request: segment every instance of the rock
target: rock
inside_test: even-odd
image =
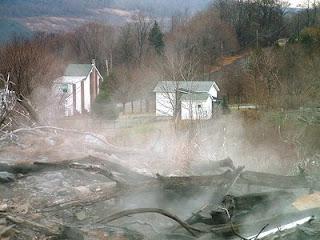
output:
[[[15,180],[15,175],[7,172],[0,172],[0,183],[4,183],[11,182]]]
[[[4,203],[5,204],[0,204],[0,212],[3,212],[7,210],[8,208],[8,204]]]
[[[83,211],[81,211],[75,214],[75,215],[78,220],[81,221],[85,219],[86,219],[86,213]]]
[[[84,240],[85,238],[83,232],[81,230],[74,228],[65,226],[63,229],[62,233],[59,239],[77,240]]]
[[[75,191],[76,190],[81,194],[86,195],[91,194],[91,193],[90,189],[86,186],[77,186],[79,187],[74,187]]]
[[[7,225],[7,223],[6,218],[0,218],[0,225]]]

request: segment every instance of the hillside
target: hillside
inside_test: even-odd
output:
[[[138,10],[145,11],[154,15],[163,17],[171,15],[178,11],[185,11],[187,8],[191,13],[205,8],[212,0],[133,0],[92,0],[88,1],[84,0],[59,0],[55,1],[49,0],[30,0],[26,1],[20,0],[2,0],[0,3],[0,15],[6,17],[23,17],[46,16],[82,16],[85,14],[90,14],[90,10],[94,9],[113,8],[118,8],[124,10]]]
[[[7,19],[0,19],[0,27],[1,31],[0,38],[0,42],[5,42],[9,40],[14,36],[22,36],[27,37],[32,35],[31,31],[23,25],[16,21]]]
[[[69,31],[86,23],[94,21],[98,22],[107,23],[113,25],[121,25],[133,19],[131,18],[139,12],[143,12],[144,14],[163,19],[169,19],[174,14],[187,11],[190,15],[204,8],[209,4],[211,0],[122,0],[59,0],[55,1],[51,0],[0,0],[0,16],[5,19],[1,26],[2,37],[0,39],[1,43],[14,33],[25,35],[25,33],[30,31],[37,32],[37,31],[54,32]]]

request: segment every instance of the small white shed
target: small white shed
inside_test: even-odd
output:
[[[174,116],[175,110],[178,106],[181,115],[181,119],[209,119],[212,117],[212,113],[214,106],[214,104],[217,100],[218,93],[220,90],[216,83],[213,81],[159,81],[157,85],[154,89],[154,91],[156,94],[156,116]]]
[[[200,119],[210,119],[212,116],[213,100],[208,93],[191,93],[187,94],[183,94],[181,97],[181,118],[182,120],[191,119],[195,120]]]
[[[69,64],[67,67],[63,76],[55,80],[54,90],[59,102],[59,108],[63,111],[65,116],[72,116],[77,114],[81,114],[90,112],[92,104],[95,101],[96,97],[99,93],[99,87],[102,80],[103,82],[103,78],[98,70],[95,65],[95,63],[93,60],[92,64]]]

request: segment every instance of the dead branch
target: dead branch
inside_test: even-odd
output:
[[[1,73],[0,76],[0,82],[3,82],[4,84],[4,88],[1,92],[0,90],[0,126],[4,124],[11,111],[13,110],[16,104],[16,97],[14,93],[14,92],[9,90],[9,85],[13,83],[10,80],[10,74],[8,74],[6,81],[4,77]]]
[[[89,206],[105,201],[112,199],[118,198],[127,194],[133,193],[137,193],[147,191],[155,188],[151,185],[143,184],[145,185],[132,187],[133,186],[125,186],[121,185],[121,188],[117,188],[107,189],[97,196],[91,197],[90,195],[89,197],[85,199],[83,198],[70,201],[62,203],[50,205],[43,209],[38,212],[48,212],[59,211],[71,208],[81,207],[85,207]]]
[[[0,172],[6,172],[14,174],[26,174],[44,171],[55,171],[68,168],[77,169],[81,169],[83,170],[100,174],[119,184],[123,186],[130,184],[126,180],[113,174],[112,172],[119,172],[124,175],[130,174],[138,176],[142,178],[143,176],[126,169],[117,164],[109,162],[105,159],[103,164],[107,165],[108,168],[97,165],[89,164],[82,164],[76,161],[82,161],[83,159],[79,159],[77,160],[68,160],[57,162],[35,162],[31,164],[23,163],[12,165],[0,163]],[[89,157],[85,159],[91,159]]]
[[[80,135],[84,135],[92,137],[97,140],[104,145],[106,149],[104,149],[108,154],[115,153],[125,153],[136,154],[140,154],[147,153],[143,150],[116,146],[110,143],[101,136],[97,134],[90,132],[82,131],[74,129],[69,129],[52,126],[35,126],[37,127],[24,128],[20,128],[6,134],[0,138],[0,141],[3,141],[15,134],[23,133],[24,132],[32,132],[36,130],[44,130],[42,131],[50,130],[62,132],[65,132]]]
[[[136,220],[135,221],[128,223],[124,224],[123,226],[125,227],[130,225],[134,225],[135,224],[143,226],[147,226],[155,233],[160,234],[160,233],[153,225],[149,223]]]
[[[98,157],[91,155],[87,156],[89,157],[85,157],[85,158],[100,164],[105,168],[106,168],[113,172],[118,172],[134,181],[136,181],[132,184],[136,184],[136,182],[152,180],[154,178],[140,174],[125,167],[120,164],[112,162],[107,159]]]
[[[262,232],[270,225],[268,224],[265,225],[265,226],[261,228],[261,229],[258,233],[254,239],[255,240],[257,240]]]
[[[60,230],[58,229],[50,228],[48,227],[35,222],[24,219],[20,217],[14,216],[4,213],[0,213],[0,216],[2,216],[6,218],[7,220],[12,222],[18,225],[33,229],[38,232],[44,233],[44,234],[52,236],[56,236],[60,235]]]
[[[172,219],[178,223],[192,235],[195,236],[197,235],[193,232],[203,233],[204,231],[200,229],[194,227],[188,224],[183,221],[178,217],[165,210],[156,208],[137,208],[139,209],[126,210],[112,215],[106,218],[99,220],[98,223],[108,223],[118,219],[121,218],[135,214],[148,213],[157,213],[165,216],[171,219]]]
[[[71,163],[69,166],[70,168],[86,170],[87,171],[92,172],[103,175],[104,176],[115,182],[120,185],[128,185],[127,181],[124,180],[124,179],[117,176],[107,169],[102,169],[101,167],[94,165],[83,164],[75,163]]]
[[[90,132],[85,132],[78,130],[72,129],[68,129],[51,126],[38,126],[36,127],[24,128],[20,128],[13,131],[0,138],[0,140],[4,140],[8,135],[17,134],[23,132],[32,132],[36,130],[51,130],[67,132],[77,134],[83,135],[87,135],[92,137],[96,139],[102,143],[106,145],[111,145],[107,141],[102,138],[102,137]]]
[[[21,105],[22,106],[26,109],[29,114],[31,118],[34,122],[38,123],[40,122],[39,118],[38,113],[33,105],[29,99],[22,95],[20,95],[18,101]]]
[[[8,232],[14,227],[15,227],[15,225],[11,225],[2,229],[0,229],[0,238]]]
[[[192,224],[196,222],[201,218],[200,213],[203,212],[210,212],[214,207],[217,203],[221,202],[224,196],[226,196],[230,189],[235,183],[238,180],[241,173],[244,168],[245,167],[238,167],[235,171],[231,172],[231,174],[228,170],[224,175],[226,175],[226,173],[230,175],[229,178],[219,182],[218,186],[218,190],[214,192],[210,203],[206,204],[199,209],[199,210],[186,220],[187,223]],[[211,180],[211,186],[215,183]]]

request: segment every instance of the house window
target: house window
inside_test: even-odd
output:
[[[61,87],[61,89],[63,93],[67,93],[68,91],[68,84],[63,84]]]

